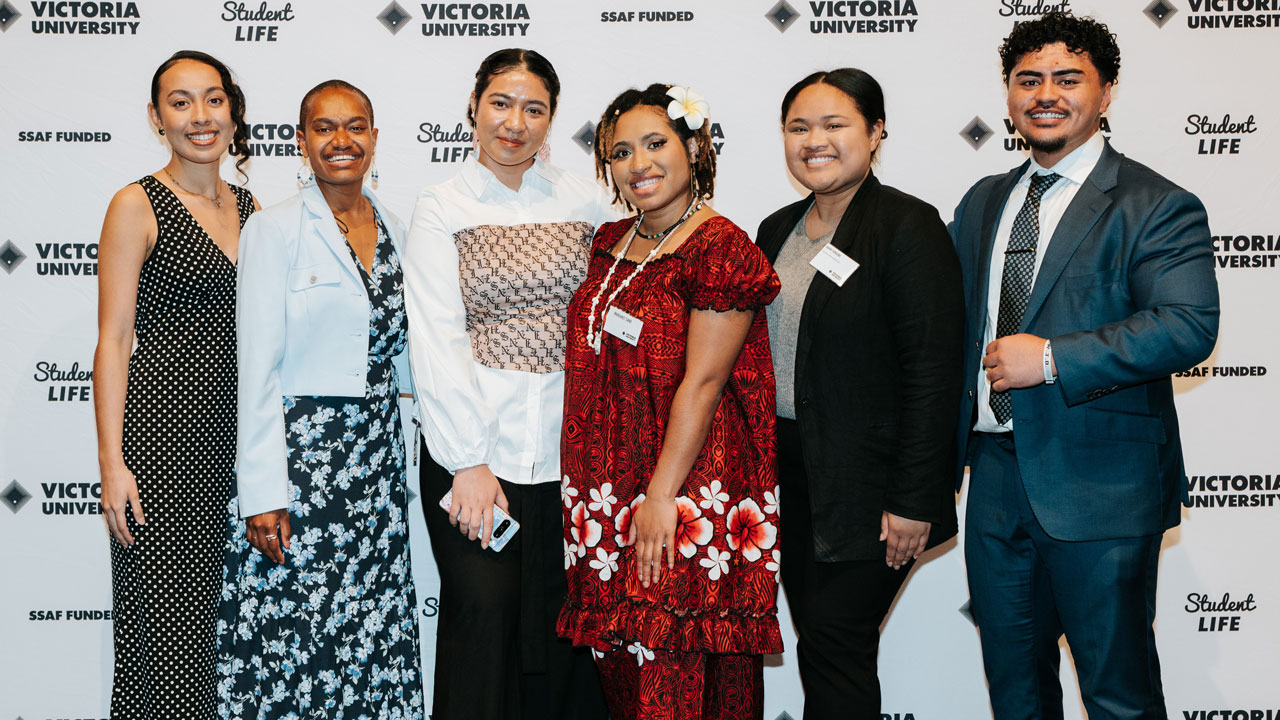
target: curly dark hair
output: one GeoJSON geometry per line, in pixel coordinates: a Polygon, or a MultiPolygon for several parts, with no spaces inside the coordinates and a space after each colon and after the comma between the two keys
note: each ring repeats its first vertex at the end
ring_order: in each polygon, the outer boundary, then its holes
{"type": "Polygon", "coordinates": [[[154,73],[151,84],[151,101],[158,113],[160,78],[165,72],[181,60],[193,60],[209,66],[219,74],[222,86],[230,104],[230,110],[235,129],[228,150],[229,154],[238,158],[235,164],[237,172],[247,180],[247,174],[242,167],[249,161],[248,147],[249,135],[249,127],[245,119],[245,97],[242,90],[235,81],[230,70],[224,63],[203,52],[190,50],[177,51],[160,65],[154,73]]]}
{"type": "Polygon", "coordinates": [[[1055,11],[1046,14],[1036,20],[1017,23],[999,49],[1002,64],[1004,81],[1007,85],[1014,67],[1023,56],[1036,51],[1045,46],[1061,42],[1074,54],[1087,53],[1103,83],[1116,83],[1120,67],[1120,50],[1116,42],[1116,37],[1106,25],[1090,17],[1076,17],[1068,12],[1055,11]]]}
{"type": "MultiPolygon", "coordinates": [[[[548,92],[550,101],[548,111],[550,116],[554,117],[561,87],[559,78],[553,66],[546,58],[536,51],[522,48],[506,48],[492,53],[484,59],[475,74],[475,85],[473,91],[474,104],[478,105],[488,86],[496,76],[514,70],[523,70],[539,78],[548,92]]],[[[473,129],[477,126],[473,106],[469,101],[466,113],[467,121],[473,129]]]]}
{"type": "Polygon", "coordinates": [[[716,155],[711,137],[710,121],[706,120],[697,131],[690,129],[683,118],[674,120],[669,117],[666,109],[673,99],[666,94],[674,85],[655,83],[642,90],[628,89],[615,98],[605,110],[596,128],[593,145],[597,177],[603,180],[613,191],[615,202],[620,202],[629,210],[635,209],[621,195],[619,186],[613,182],[610,171],[609,151],[618,119],[622,115],[639,106],[652,107],[665,118],[684,146],[693,137],[698,150],[696,158],[690,168],[699,199],[711,199],[714,195],[714,181],[716,169],[716,155]]]}

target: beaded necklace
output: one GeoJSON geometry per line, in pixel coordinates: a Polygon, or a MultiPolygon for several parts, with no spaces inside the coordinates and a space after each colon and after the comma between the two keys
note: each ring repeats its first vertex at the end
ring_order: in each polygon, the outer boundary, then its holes
{"type": "MultiPolygon", "coordinates": [[[[642,211],[631,229],[626,243],[605,276],[590,305],[586,338],[588,343],[598,356],[601,349],[604,332],[603,327],[597,332],[594,327],[595,323],[596,309],[603,294],[621,261],[627,254],[643,220],[642,211]]],[[[658,254],[672,234],[685,222],[704,206],[701,199],[695,199],[680,220],[660,233],[650,238],[660,240],[636,268],[607,298],[602,315],[602,326],[604,321],[603,315],[606,314],[614,301],[658,254]]]]}

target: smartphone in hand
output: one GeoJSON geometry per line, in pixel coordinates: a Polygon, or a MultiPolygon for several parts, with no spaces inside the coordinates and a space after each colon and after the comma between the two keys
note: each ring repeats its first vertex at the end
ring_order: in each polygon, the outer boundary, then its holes
{"type": "MultiPolygon", "coordinates": [[[[520,524],[498,505],[493,504],[493,519],[494,527],[488,548],[496,552],[502,550],[520,528],[520,524]]],[[[447,512],[451,512],[452,496],[452,490],[449,490],[441,499],[439,505],[447,512]]],[[[483,536],[484,528],[480,527],[480,536],[483,536]]]]}

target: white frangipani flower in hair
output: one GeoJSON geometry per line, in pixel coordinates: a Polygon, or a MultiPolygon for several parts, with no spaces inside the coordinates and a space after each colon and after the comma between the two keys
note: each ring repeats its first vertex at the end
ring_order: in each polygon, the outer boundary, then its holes
{"type": "Polygon", "coordinates": [[[667,91],[667,95],[673,98],[667,109],[668,116],[674,120],[684,118],[687,125],[691,130],[698,130],[709,117],[709,104],[703,96],[688,88],[674,86],[667,91]]]}

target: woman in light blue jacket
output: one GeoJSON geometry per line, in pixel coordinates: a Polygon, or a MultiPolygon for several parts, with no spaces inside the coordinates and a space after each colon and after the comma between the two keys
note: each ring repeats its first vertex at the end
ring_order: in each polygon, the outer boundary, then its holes
{"type": "Polygon", "coordinates": [[[409,375],[392,362],[408,346],[400,259],[407,231],[362,184],[372,163],[377,137],[371,104],[363,91],[336,79],[312,88],[301,104],[298,144],[315,175],[296,196],[258,214],[242,233],[238,283],[238,396],[237,499],[232,505],[231,541],[220,610],[218,658],[220,717],[357,716],[421,718],[423,705],[413,582],[410,567],[406,519],[405,457],[399,410],[399,383],[409,375]]]}

